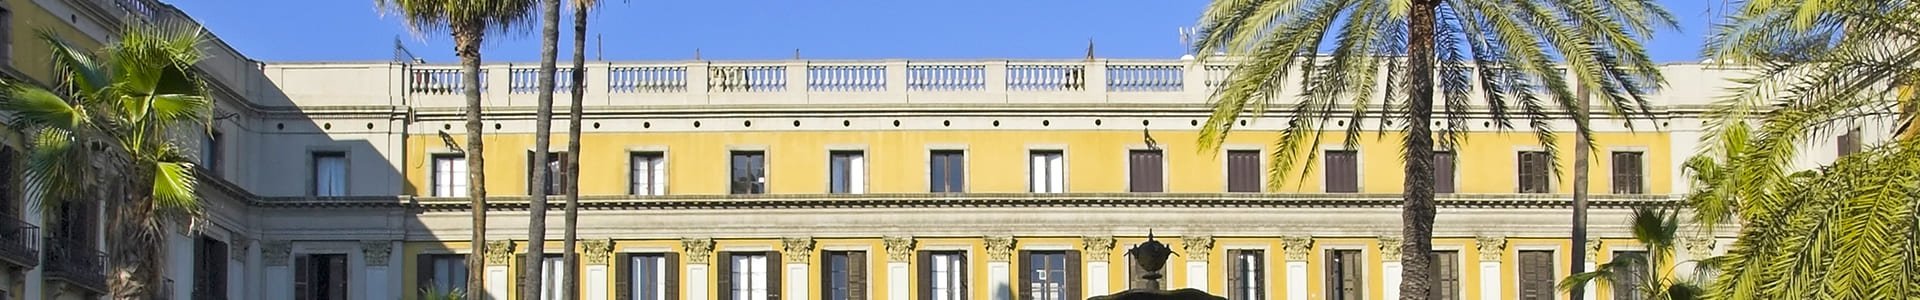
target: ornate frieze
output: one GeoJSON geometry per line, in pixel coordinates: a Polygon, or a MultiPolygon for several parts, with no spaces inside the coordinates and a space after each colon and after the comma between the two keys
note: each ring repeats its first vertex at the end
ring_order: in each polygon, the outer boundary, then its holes
{"type": "Polygon", "coordinates": [[[1313,241],[1311,237],[1303,236],[1286,236],[1282,238],[1284,250],[1288,261],[1295,261],[1304,262],[1308,260],[1312,251],[1313,241]]]}
{"type": "Polygon", "coordinates": [[[681,242],[683,250],[682,254],[689,264],[708,264],[712,256],[713,248],[713,241],[709,238],[683,238],[681,242]]]}
{"type": "Polygon", "coordinates": [[[290,241],[280,240],[270,240],[262,242],[262,256],[264,264],[268,266],[288,266],[291,252],[291,245],[290,241]]]}
{"type": "Polygon", "coordinates": [[[580,244],[583,249],[583,253],[582,260],[589,265],[608,265],[612,258],[613,243],[611,239],[590,239],[588,240],[582,240],[580,244]]]}
{"type": "Polygon", "coordinates": [[[1483,262],[1499,262],[1504,255],[1507,247],[1507,242],[1505,237],[1489,236],[1476,237],[1476,248],[1479,254],[1479,260],[1483,262]]]}
{"type": "Polygon", "coordinates": [[[888,257],[888,262],[899,262],[904,263],[912,261],[914,256],[914,239],[909,236],[889,236],[883,237],[883,241],[888,257]]]}
{"type": "Polygon", "coordinates": [[[990,262],[1010,262],[1012,259],[1015,243],[1013,236],[989,236],[985,238],[987,254],[990,262]]]}
{"type": "Polygon", "coordinates": [[[1182,247],[1185,253],[1183,253],[1189,261],[1208,261],[1214,241],[1212,236],[1203,235],[1197,236],[1186,236],[1182,237],[1182,247]]]}
{"type": "Polygon", "coordinates": [[[514,253],[514,242],[507,240],[486,241],[485,248],[485,254],[486,264],[491,265],[506,265],[511,263],[516,253],[514,253]]]}
{"type": "Polygon", "coordinates": [[[1110,254],[1115,244],[1113,237],[1109,236],[1086,236],[1082,238],[1083,240],[1083,253],[1082,257],[1088,261],[1101,262],[1109,261],[1110,254]]]}
{"type": "Polygon", "coordinates": [[[782,255],[785,259],[787,263],[799,263],[803,264],[808,263],[814,247],[814,241],[809,237],[791,237],[782,239],[782,255]]]}
{"type": "Polygon", "coordinates": [[[1378,248],[1383,262],[1399,262],[1402,258],[1402,245],[1403,241],[1401,237],[1397,236],[1381,236],[1377,238],[1378,248]]]}
{"type": "Polygon", "coordinates": [[[1712,251],[1715,246],[1715,241],[1711,238],[1703,237],[1686,238],[1684,247],[1692,259],[1698,260],[1708,258],[1712,256],[1712,251]]]}
{"type": "Polygon", "coordinates": [[[384,267],[389,265],[392,248],[392,241],[376,240],[367,240],[361,242],[361,247],[366,264],[371,267],[384,267]]]}

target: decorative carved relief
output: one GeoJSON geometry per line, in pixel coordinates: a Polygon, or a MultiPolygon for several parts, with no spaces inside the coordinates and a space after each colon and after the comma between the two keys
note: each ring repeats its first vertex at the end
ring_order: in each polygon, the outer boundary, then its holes
{"type": "Polygon", "coordinates": [[[1591,263],[1598,263],[1597,256],[1600,251],[1602,244],[1601,240],[1597,239],[1588,239],[1585,244],[1585,261],[1591,263]]]}
{"type": "Polygon", "coordinates": [[[1085,236],[1083,239],[1083,246],[1084,254],[1081,256],[1088,261],[1101,262],[1109,261],[1110,254],[1115,244],[1113,237],[1109,236],[1085,236]]]}
{"type": "Polygon", "coordinates": [[[1182,246],[1185,253],[1183,253],[1189,261],[1207,261],[1215,240],[1210,236],[1204,235],[1198,236],[1186,236],[1182,237],[1182,246]]]}
{"type": "Polygon", "coordinates": [[[608,265],[612,258],[613,243],[611,239],[591,239],[580,241],[584,252],[582,257],[584,262],[589,265],[608,265]]]}
{"type": "Polygon", "coordinates": [[[1708,258],[1712,256],[1712,251],[1715,247],[1713,239],[1705,237],[1694,237],[1685,239],[1685,247],[1691,258],[1696,260],[1708,258]]]}
{"type": "Polygon", "coordinates": [[[1504,255],[1507,245],[1505,237],[1476,237],[1476,247],[1479,254],[1479,260],[1483,262],[1499,262],[1504,255]]]}
{"type": "Polygon", "coordinates": [[[1299,236],[1287,236],[1282,238],[1283,245],[1287,260],[1294,261],[1304,262],[1308,260],[1312,251],[1313,241],[1311,237],[1299,236]]]}
{"type": "Polygon", "coordinates": [[[1379,236],[1377,240],[1382,262],[1397,262],[1402,260],[1402,238],[1398,236],[1379,236]]]}
{"type": "Polygon", "coordinates": [[[361,247],[366,264],[371,267],[388,267],[392,248],[392,241],[368,240],[361,242],[361,247]]]}
{"type": "Polygon", "coordinates": [[[1010,236],[989,236],[985,238],[987,254],[990,262],[1011,262],[1014,250],[1014,238],[1010,236]]]}
{"type": "Polygon", "coordinates": [[[882,238],[887,252],[889,262],[900,262],[904,263],[913,261],[914,239],[909,236],[891,236],[882,238]]]}
{"type": "Polygon", "coordinates": [[[288,266],[289,262],[291,247],[290,241],[280,240],[262,241],[262,250],[263,262],[268,266],[288,266]]]}
{"type": "Polygon", "coordinates": [[[513,242],[508,240],[498,240],[496,241],[488,241],[485,245],[485,254],[486,264],[491,265],[505,265],[510,264],[515,256],[513,242]]]}
{"type": "Polygon", "coordinates": [[[681,240],[683,249],[683,257],[691,264],[708,264],[712,256],[713,242],[710,238],[684,238],[681,240]]]}
{"type": "Polygon", "coordinates": [[[800,263],[804,264],[809,262],[809,258],[813,251],[814,241],[809,237],[791,237],[782,239],[783,251],[782,255],[788,263],[800,263]]]}
{"type": "Polygon", "coordinates": [[[228,242],[229,250],[227,253],[230,259],[235,260],[245,261],[248,255],[248,250],[251,249],[250,244],[252,241],[245,237],[236,234],[232,236],[228,242]]]}

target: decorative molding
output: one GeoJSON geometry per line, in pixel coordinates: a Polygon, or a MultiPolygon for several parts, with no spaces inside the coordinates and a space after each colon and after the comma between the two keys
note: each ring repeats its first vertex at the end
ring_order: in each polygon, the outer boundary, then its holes
{"type": "Polygon", "coordinates": [[[510,264],[515,256],[514,249],[514,243],[509,240],[486,241],[485,248],[485,254],[486,264],[491,265],[505,265],[510,264]]]}
{"type": "Polygon", "coordinates": [[[1312,252],[1313,238],[1306,236],[1286,236],[1282,238],[1284,250],[1288,261],[1293,261],[1304,262],[1308,260],[1312,252]]]}
{"type": "Polygon", "coordinates": [[[914,253],[914,238],[910,236],[887,236],[882,238],[888,257],[888,262],[898,262],[905,263],[913,261],[914,253]]]}
{"type": "Polygon", "coordinates": [[[1111,251],[1115,245],[1115,241],[1113,237],[1109,236],[1082,236],[1083,244],[1083,258],[1088,261],[1097,262],[1105,262],[1110,260],[1111,251]]]}
{"type": "Polygon", "coordinates": [[[683,238],[681,242],[683,250],[682,253],[689,264],[709,264],[712,256],[713,242],[711,238],[683,238]]]}
{"type": "Polygon", "coordinates": [[[1715,246],[1715,242],[1712,238],[1702,237],[1693,237],[1685,239],[1685,247],[1691,259],[1696,260],[1705,259],[1712,256],[1712,251],[1715,246]]]}
{"type": "Polygon", "coordinates": [[[1398,262],[1402,260],[1402,247],[1403,239],[1398,236],[1381,236],[1377,238],[1378,247],[1382,262],[1398,262]]]}
{"type": "Polygon", "coordinates": [[[1011,262],[1015,245],[1015,239],[1011,236],[988,236],[984,238],[986,245],[986,250],[988,254],[988,262],[1011,262]]]}
{"type": "Polygon", "coordinates": [[[1602,241],[1599,239],[1588,239],[1585,243],[1585,261],[1589,263],[1598,263],[1597,257],[1602,247],[1602,241]]]}
{"type": "Polygon", "coordinates": [[[1203,235],[1197,236],[1184,236],[1181,238],[1184,254],[1189,261],[1208,261],[1214,242],[1213,236],[1203,235]]]}
{"type": "Polygon", "coordinates": [[[229,250],[227,254],[231,260],[236,260],[245,261],[248,256],[248,250],[251,249],[251,240],[243,236],[236,234],[232,236],[228,242],[229,250]]]}
{"type": "Polygon", "coordinates": [[[814,241],[809,237],[790,237],[782,239],[782,255],[785,259],[787,263],[797,263],[804,264],[808,263],[814,247],[814,241]]]}
{"type": "Polygon", "coordinates": [[[1506,252],[1507,242],[1505,237],[1491,236],[1485,236],[1481,237],[1476,237],[1476,247],[1480,262],[1496,262],[1500,261],[1506,252]]]}
{"type": "Polygon", "coordinates": [[[291,252],[291,242],[284,240],[271,240],[262,242],[262,259],[264,264],[268,266],[288,266],[291,252]]]}
{"type": "MultiPolygon", "coordinates": [[[[581,197],[583,207],[609,210],[711,209],[764,209],[821,207],[872,208],[1021,207],[1138,207],[1265,208],[1390,207],[1399,207],[1402,201],[1401,194],[1345,194],[1289,193],[1254,194],[1240,193],[1142,194],[1134,193],[969,193],[965,195],[909,194],[804,194],[712,195],[674,195],[660,196],[594,195],[581,197]]],[[[469,199],[462,197],[375,196],[316,199],[304,197],[264,197],[250,204],[271,207],[376,207],[381,206],[418,207],[433,211],[469,211],[469,199]]],[[[1449,194],[1435,198],[1438,207],[1492,208],[1571,208],[1570,198],[1547,194],[1449,194]]],[[[1592,208],[1628,208],[1670,205],[1679,201],[1666,195],[1595,195],[1589,200],[1592,208]]],[[[525,199],[488,200],[488,210],[523,211],[530,205],[525,199]]]]}
{"type": "Polygon", "coordinates": [[[588,265],[608,265],[612,258],[613,243],[611,239],[590,239],[580,241],[583,249],[583,261],[588,265]]]}
{"type": "Polygon", "coordinates": [[[378,240],[367,240],[361,242],[361,247],[366,265],[372,267],[384,267],[388,266],[392,250],[392,241],[378,240]]]}

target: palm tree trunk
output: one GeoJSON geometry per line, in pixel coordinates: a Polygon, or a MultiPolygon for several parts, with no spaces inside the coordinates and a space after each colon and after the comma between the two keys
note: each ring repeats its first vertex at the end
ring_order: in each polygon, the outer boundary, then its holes
{"type": "Polygon", "coordinates": [[[1439,0],[1415,0],[1411,2],[1408,40],[1409,70],[1409,117],[1404,146],[1407,159],[1405,169],[1403,221],[1403,234],[1401,252],[1403,266],[1400,299],[1415,300],[1427,298],[1430,285],[1428,274],[1432,230],[1436,211],[1434,202],[1433,139],[1430,124],[1433,111],[1433,94],[1434,82],[1432,77],[1435,53],[1435,22],[1439,0]]]}
{"type": "MultiPolygon", "coordinates": [[[[1574,175],[1572,202],[1573,209],[1571,238],[1573,247],[1569,274],[1578,274],[1586,272],[1584,265],[1586,260],[1587,216],[1589,185],[1589,168],[1591,152],[1588,132],[1587,128],[1577,128],[1574,153],[1575,159],[1573,171],[1574,175]]],[[[1589,123],[1588,96],[1585,89],[1580,89],[1579,100],[1579,107],[1575,108],[1576,120],[1582,123],[1589,123]]],[[[1570,300],[1582,300],[1584,296],[1585,283],[1581,283],[1570,289],[1570,300]]]]}
{"type": "MultiPolygon", "coordinates": [[[[576,5],[573,20],[574,33],[573,37],[572,70],[575,82],[571,89],[571,100],[569,110],[569,126],[567,151],[574,154],[566,162],[567,178],[563,247],[570,250],[565,252],[563,259],[566,263],[566,274],[580,274],[576,252],[577,228],[577,204],[579,196],[578,176],[580,172],[579,159],[581,137],[585,78],[584,66],[585,60],[584,49],[586,40],[588,11],[592,6],[580,1],[575,1],[576,5]]],[[[564,280],[564,286],[571,288],[579,286],[577,276],[566,276],[564,280]]]]}
{"type": "Polygon", "coordinates": [[[484,37],[482,24],[477,22],[450,25],[456,45],[456,55],[460,57],[463,69],[462,85],[467,104],[466,119],[466,135],[468,143],[464,152],[469,174],[469,197],[473,222],[470,243],[471,253],[467,258],[466,299],[487,299],[484,289],[484,277],[486,249],[486,197],[481,114],[482,106],[480,87],[480,70],[481,58],[479,49],[484,37]]]}
{"type": "MultiPolygon", "coordinates": [[[[132,179],[127,182],[110,183],[129,185],[122,189],[109,189],[125,191],[125,200],[107,204],[105,212],[110,214],[107,236],[108,247],[112,252],[111,260],[112,271],[108,277],[109,299],[145,299],[154,298],[151,293],[158,290],[157,286],[163,284],[163,258],[155,245],[164,244],[163,232],[151,209],[153,173],[152,168],[116,160],[132,179]]],[[[92,248],[83,248],[77,255],[90,255],[92,248]]],[[[77,241],[81,245],[92,245],[91,241],[77,241]]],[[[91,199],[73,199],[67,201],[98,201],[91,199]]],[[[70,238],[92,238],[90,235],[70,238]]]]}
{"type": "MultiPolygon", "coordinates": [[[[534,171],[528,193],[530,198],[528,243],[525,261],[537,265],[524,266],[522,294],[522,299],[539,299],[544,287],[543,262],[546,222],[548,187],[549,165],[555,163],[548,160],[551,135],[552,108],[557,50],[559,0],[542,0],[541,62],[538,71],[536,125],[534,147],[534,171]]],[[[562,252],[571,252],[570,248],[562,252]]],[[[563,274],[569,277],[573,274],[563,274]]],[[[570,288],[560,288],[564,291],[570,288]]]]}

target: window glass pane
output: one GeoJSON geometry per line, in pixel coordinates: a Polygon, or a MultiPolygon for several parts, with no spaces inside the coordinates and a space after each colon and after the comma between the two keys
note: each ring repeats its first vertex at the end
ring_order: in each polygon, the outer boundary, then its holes
{"type": "Polygon", "coordinates": [[[757,151],[734,151],[732,157],[731,190],[732,194],[765,194],[766,175],[764,169],[764,153],[757,151]]]}

